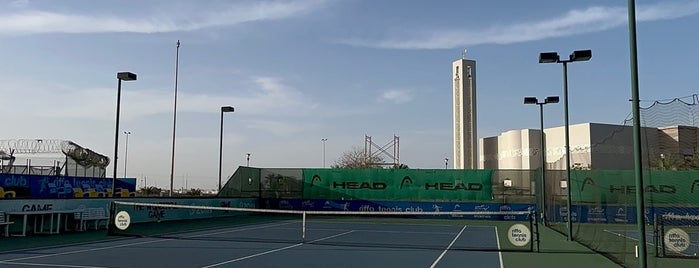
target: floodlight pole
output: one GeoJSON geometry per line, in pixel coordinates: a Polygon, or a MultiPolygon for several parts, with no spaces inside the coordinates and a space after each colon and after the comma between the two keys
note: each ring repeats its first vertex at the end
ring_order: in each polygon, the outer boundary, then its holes
{"type": "Polygon", "coordinates": [[[116,109],[116,116],[115,139],[113,169],[113,177],[111,191],[113,196],[115,196],[115,183],[117,179],[117,168],[118,148],[119,130],[120,108],[120,101],[121,91],[122,79],[118,78],[117,102],[116,109]]]}
{"type": "Polygon", "coordinates": [[[541,103],[537,98],[533,97],[524,97],[524,104],[534,104],[539,105],[540,109],[540,129],[541,133],[540,138],[541,147],[540,145],[541,165],[541,173],[539,185],[539,199],[538,203],[537,210],[541,216],[540,220],[546,225],[545,210],[546,212],[546,184],[545,180],[546,164],[546,149],[545,142],[544,127],[543,123],[544,121],[543,112],[544,112],[543,108],[545,104],[554,103],[559,103],[559,96],[549,96],[544,99],[541,103]]]}
{"type": "Polygon", "coordinates": [[[116,195],[115,194],[115,183],[117,179],[117,169],[118,147],[119,132],[120,114],[120,108],[121,88],[122,80],[129,81],[137,80],[137,75],[133,73],[127,72],[117,72],[118,85],[117,94],[116,115],[115,138],[114,153],[113,174],[112,187],[111,185],[112,196],[116,195]]]}
{"type": "Polygon", "coordinates": [[[541,159],[541,168],[540,197],[541,195],[540,201],[541,209],[539,209],[541,220],[546,226],[546,205],[545,207],[546,199],[546,185],[545,181],[546,163],[546,151],[544,129],[544,125],[543,108],[546,102],[541,103],[537,103],[540,108],[540,134],[541,138],[540,140],[541,146],[540,144],[541,153],[540,151],[541,159]]]}
{"type": "Polygon", "coordinates": [[[642,154],[640,118],[640,103],[638,73],[636,27],[635,0],[628,0],[628,7],[629,40],[630,54],[631,80],[632,96],[633,132],[635,173],[636,183],[636,209],[638,237],[638,267],[642,268],[646,268],[647,264],[645,220],[645,203],[642,164],[642,154]]]}
{"type": "Polygon", "coordinates": [[[126,135],[125,149],[125,153],[124,170],[124,176],[125,178],[127,177],[127,173],[128,155],[128,151],[129,135],[132,134],[130,131],[124,131],[125,136],[126,135]]]}
{"type": "Polygon", "coordinates": [[[571,190],[572,186],[571,181],[571,170],[570,157],[571,159],[570,151],[571,153],[570,147],[569,124],[568,101],[568,80],[567,61],[562,61],[563,65],[564,87],[564,116],[565,134],[566,160],[566,175],[567,183],[568,187],[566,187],[567,195],[567,200],[566,204],[567,212],[567,228],[568,240],[575,241],[572,233],[572,201],[571,190]]]}
{"type": "Polygon", "coordinates": [[[219,195],[222,188],[222,166],[223,136],[224,118],[223,116],[225,112],[234,112],[234,107],[228,106],[223,106],[222,108],[221,106],[220,123],[220,137],[219,156],[219,160],[218,181],[218,189],[219,195]]]}
{"type": "Polygon", "coordinates": [[[571,180],[570,149],[568,102],[568,86],[567,63],[578,61],[587,61],[591,59],[592,55],[591,50],[577,50],[570,55],[568,60],[561,60],[557,52],[550,52],[540,53],[539,58],[539,63],[563,63],[564,93],[564,108],[565,130],[566,163],[566,181],[568,186],[567,189],[567,226],[568,232],[567,234],[569,242],[574,240],[572,233],[572,219],[571,180]]]}
{"type": "Polygon", "coordinates": [[[169,197],[173,196],[174,186],[174,176],[175,154],[175,148],[176,128],[177,102],[178,80],[179,51],[180,43],[179,39],[176,44],[176,63],[175,74],[174,97],[173,120],[172,143],[171,161],[170,180],[170,186],[169,197]]]}
{"type": "Polygon", "coordinates": [[[328,139],[327,138],[323,138],[321,139],[323,146],[322,158],[323,164],[323,168],[325,168],[326,164],[326,143],[328,139]]]}

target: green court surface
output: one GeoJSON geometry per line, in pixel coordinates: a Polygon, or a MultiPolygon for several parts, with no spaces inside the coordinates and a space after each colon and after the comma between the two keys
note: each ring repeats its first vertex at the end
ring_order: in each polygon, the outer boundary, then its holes
{"type": "Polygon", "coordinates": [[[538,253],[521,252],[503,252],[503,258],[504,266],[508,268],[531,267],[549,267],[586,268],[593,267],[597,268],[614,267],[620,267],[620,266],[601,255],[575,242],[567,241],[565,236],[546,227],[541,227],[539,235],[541,240],[540,245],[540,249],[538,253]]]}

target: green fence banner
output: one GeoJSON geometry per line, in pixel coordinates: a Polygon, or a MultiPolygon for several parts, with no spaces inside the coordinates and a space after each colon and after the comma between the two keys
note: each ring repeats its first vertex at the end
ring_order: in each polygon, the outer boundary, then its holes
{"type": "MultiPolygon", "coordinates": [[[[573,170],[571,174],[571,199],[575,202],[610,204],[635,204],[635,175],[633,170],[573,170]]],[[[658,204],[668,204],[694,206],[699,205],[699,171],[671,171],[654,170],[644,172],[644,188],[647,205],[658,204]]]]}
{"type": "Polygon", "coordinates": [[[492,170],[417,170],[395,169],[303,169],[304,185],[303,196],[307,199],[338,199],[381,200],[425,200],[456,201],[479,201],[492,199],[492,170]]]}

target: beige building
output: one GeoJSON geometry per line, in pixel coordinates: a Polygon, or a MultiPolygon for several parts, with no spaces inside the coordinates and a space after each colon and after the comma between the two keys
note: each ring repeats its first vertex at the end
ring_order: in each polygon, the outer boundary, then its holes
{"type": "MultiPolygon", "coordinates": [[[[586,169],[634,169],[633,152],[633,131],[631,126],[593,123],[570,125],[571,164],[573,168],[586,169]]],[[[479,140],[479,169],[518,169],[533,170],[541,167],[540,143],[541,137],[541,130],[524,129],[508,131],[494,137],[487,137],[479,140]]],[[[659,128],[642,128],[642,136],[643,164],[650,164],[664,156],[680,161],[693,155],[697,150],[699,142],[698,127],[678,126],[659,128]]],[[[564,170],[566,153],[564,135],[564,126],[544,129],[546,152],[546,168],[553,170],[564,170]]]]}
{"type": "Polygon", "coordinates": [[[453,139],[453,164],[455,169],[475,169],[477,166],[477,124],[476,120],[477,116],[476,109],[476,62],[472,60],[465,60],[465,52],[462,58],[453,62],[453,128],[454,134],[453,139]]]}

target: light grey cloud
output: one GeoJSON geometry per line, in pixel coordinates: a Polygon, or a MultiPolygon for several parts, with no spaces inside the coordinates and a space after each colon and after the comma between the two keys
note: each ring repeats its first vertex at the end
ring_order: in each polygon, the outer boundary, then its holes
{"type": "Polygon", "coordinates": [[[18,9],[23,9],[28,7],[30,3],[29,4],[29,0],[14,0],[16,1],[11,1],[8,5],[8,7],[18,9]]]}
{"type": "MultiPolygon", "coordinates": [[[[627,24],[627,7],[619,7],[595,6],[582,9],[571,10],[560,16],[551,19],[539,21],[517,22],[507,25],[496,25],[480,29],[450,28],[416,32],[411,36],[406,37],[406,33],[388,33],[389,38],[376,40],[353,38],[338,40],[339,43],[356,46],[399,49],[449,49],[469,45],[492,44],[508,44],[547,39],[608,30],[614,28],[623,26],[627,24]]],[[[649,5],[637,6],[637,21],[651,21],[672,19],[695,15],[699,12],[699,1],[670,1],[649,5]]]]}
{"type": "Polygon", "coordinates": [[[393,90],[389,90],[382,93],[380,97],[380,101],[386,101],[396,103],[404,103],[412,101],[414,98],[413,94],[408,90],[404,90],[394,89],[393,90]]]}
{"type": "MultiPolygon", "coordinates": [[[[91,33],[114,32],[151,33],[163,32],[188,31],[211,27],[235,25],[254,21],[277,20],[303,15],[316,9],[324,4],[324,0],[291,0],[289,1],[255,1],[243,3],[232,3],[222,7],[216,7],[198,12],[190,12],[179,15],[170,15],[174,13],[159,12],[149,15],[147,19],[140,17],[129,17],[110,14],[94,14],[63,13],[38,10],[24,10],[17,12],[0,12],[0,34],[29,34],[52,33],[91,33]]],[[[16,1],[18,6],[23,1],[16,1]]]]}

